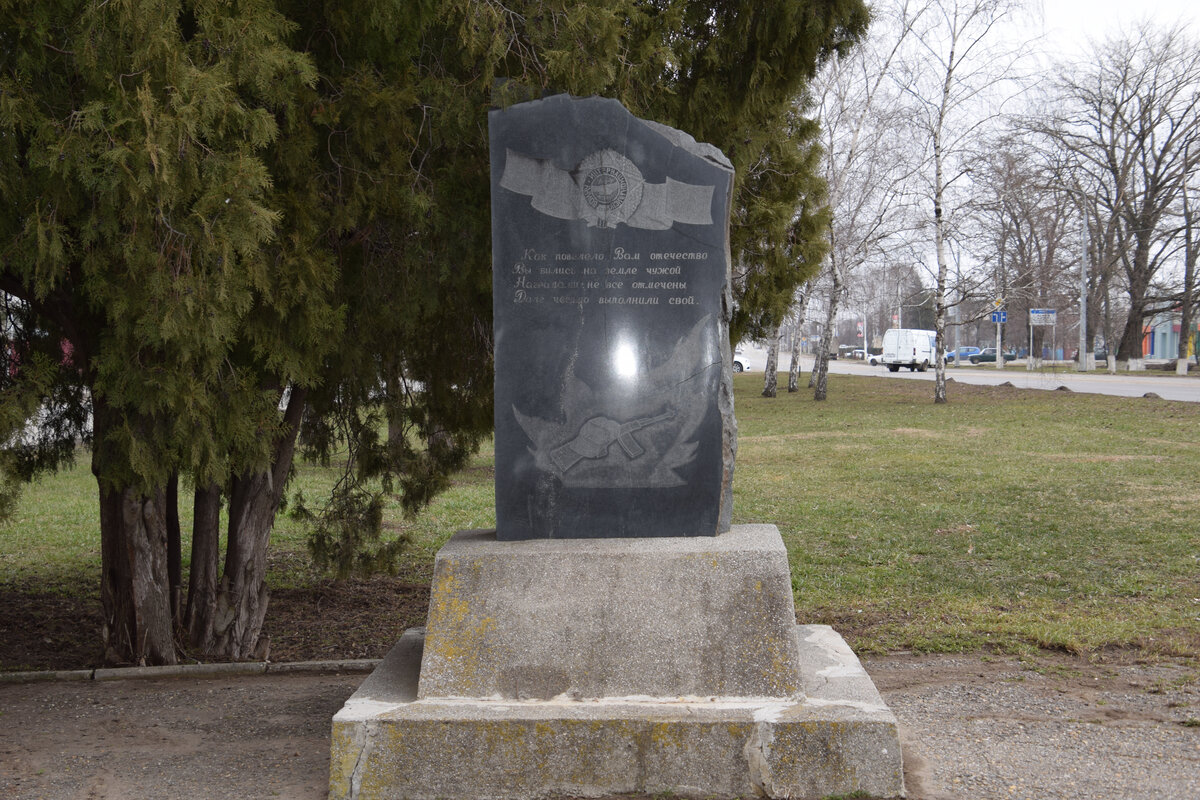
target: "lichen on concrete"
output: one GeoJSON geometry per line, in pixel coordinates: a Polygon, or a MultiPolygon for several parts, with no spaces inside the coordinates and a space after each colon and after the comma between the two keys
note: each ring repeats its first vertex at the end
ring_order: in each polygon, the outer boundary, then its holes
{"type": "MultiPolygon", "coordinates": [[[[627,697],[580,701],[567,698],[527,701],[467,698],[407,698],[384,687],[412,686],[413,677],[370,680],[368,696],[355,696],[335,720],[330,785],[331,800],[433,800],[439,798],[530,800],[556,794],[587,796],[640,792],[716,798],[751,797],[822,797],[863,792],[875,797],[904,796],[896,720],[877,697],[868,696],[844,650],[806,643],[801,660],[825,671],[824,677],[804,676],[821,689],[821,697],[795,698],[697,697],[675,698],[627,697]]],[[[406,634],[408,648],[401,659],[390,654],[379,669],[418,671],[420,655],[415,635],[406,634]]],[[[832,632],[802,625],[798,642],[817,634],[827,646],[832,632]]]]}

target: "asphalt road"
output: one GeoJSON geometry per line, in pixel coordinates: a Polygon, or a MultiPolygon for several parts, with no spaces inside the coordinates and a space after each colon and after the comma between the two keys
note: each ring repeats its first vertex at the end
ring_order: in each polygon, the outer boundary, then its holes
{"type": "MultiPolygon", "coordinates": [[[[991,366],[979,366],[947,367],[947,376],[958,382],[994,386],[1008,381],[1018,388],[1056,390],[1062,385],[1075,392],[1094,393],[1116,396],[1139,397],[1152,392],[1167,400],[1200,402],[1200,376],[1192,375],[1185,377],[1161,372],[1104,374],[1100,373],[1081,374],[1069,368],[1048,372],[1033,372],[1011,365],[1001,371],[991,366]]],[[[933,380],[935,372],[931,369],[924,373],[902,370],[892,374],[883,366],[872,367],[864,362],[840,360],[830,361],[831,373],[840,374],[873,375],[889,380],[933,380]]]]}

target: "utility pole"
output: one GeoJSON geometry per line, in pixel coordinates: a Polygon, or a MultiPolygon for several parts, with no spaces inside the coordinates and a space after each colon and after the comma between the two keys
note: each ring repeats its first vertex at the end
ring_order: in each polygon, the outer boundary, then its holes
{"type": "Polygon", "coordinates": [[[1080,298],[1079,345],[1076,371],[1085,372],[1090,371],[1092,358],[1087,333],[1087,299],[1088,273],[1090,250],[1090,234],[1086,204],[1081,204],[1083,208],[1083,249],[1081,259],[1080,298]]]}
{"type": "Polygon", "coordinates": [[[957,281],[956,286],[959,295],[958,299],[958,303],[954,308],[954,312],[953,317],[955,321],[954,351],[956,356],[953,363],[956,368],[960,366],[961,356],[961,310],[963,299],[961,269],[961,261],[956,259],[956,273],[957,281]]]}
{"type": "Polygon", "coordinates": [[[998,297],[994,303],[994,311],[993,316],[996,326],[996,333],[995,337],[996,345],[996,360],[995,365],[996,369],[1004,369],[1004,364],[1002,342],[1002,321],[1006,320],[1007,312],[1007,308],[1006,303],[1003,297],[998,297]]]}
{"type": "Polygon", "coordinates": [[[1028,328],[1029,354],[1026,361],[1026,367],[1027,371],[1034,371],[1035,367],[1034,352],[1033,327],[1032,312],[1029,312],[1028,328]]]}
{"type": "Polygon", "coordinates": [[[996,323],[996,349],[997,353],[995,365],[997,369],[1004,369],[1004,363],[1002,345],[1002,325],[998,320],[996,323]]]}

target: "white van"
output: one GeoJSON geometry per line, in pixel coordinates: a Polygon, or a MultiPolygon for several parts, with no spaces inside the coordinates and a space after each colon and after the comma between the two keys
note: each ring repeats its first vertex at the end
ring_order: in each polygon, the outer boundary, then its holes
{"type": "Polygon", "coordinates": [[[903,366],[916,371],[925,372],[936,359],[936,332],[931,330],[897,328],[887,330],[884,334],[881,362],[892,372],[896,372],[903,366]]]}

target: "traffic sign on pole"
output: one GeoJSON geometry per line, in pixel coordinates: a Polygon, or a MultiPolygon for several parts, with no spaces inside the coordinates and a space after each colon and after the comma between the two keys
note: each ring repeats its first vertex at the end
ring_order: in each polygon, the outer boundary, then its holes
{"type": "Polygon", "coordinates": [[[991,313],[991,322],[1000,324],[1001,323],[1007,323],[1007,311],[995,311],[991,313]]]}

